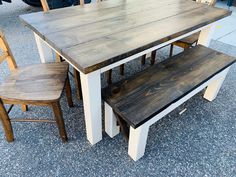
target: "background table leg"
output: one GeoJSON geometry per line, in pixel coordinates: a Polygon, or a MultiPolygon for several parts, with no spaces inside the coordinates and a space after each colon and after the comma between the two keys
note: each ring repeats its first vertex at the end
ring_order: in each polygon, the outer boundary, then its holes
{"type": "Polygon", "coordinates": [[[210,42],[215,29],[215,24],[210,24],[212,25],[208,26],[207,27],[202,29],[199,36],[198,43],[199,44],[203,45],[207,47],[210,45],[210,42]]]}
{"type": "Polygon", "coordinates": [[[209,101],[213,101],[216,97],[222,85],[229,70],[229,68],[228,68],[223,71],[222,72],[220,75],[222,76],[218,77],[220,78],[216,80],[211,83],[207,88],[204,94],[204,98],[208,100],[209,101]]]}
{"type": "Polygon", "coordinates": [[[101,87],[100,70],[87,74],[80,73],[83,98],[84,107],[85,119],[86,126],[87,138],[92,145],[96,144],[98,142],[102,139],[102,125],[101,104],[101,87]]]}
{"type": "Polygon", "coordinates": [[[38,49],[41,61],[41,63],[45,63],[49,61],[53,61],[54,57],[52,49],[35,33],[34,32],[36,42],[38,49]]]}

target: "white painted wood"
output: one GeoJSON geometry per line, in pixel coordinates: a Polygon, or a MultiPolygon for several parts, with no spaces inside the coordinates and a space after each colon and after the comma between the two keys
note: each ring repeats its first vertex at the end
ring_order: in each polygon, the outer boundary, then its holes
{"type": "Polygon", "coordinates": [[[102,125],[101,104],[101,85],[100,74],[101,76],[100,70],[97,70],[97,71],[87,74],[80,73],[82,89],[85,118],[87,137],[87,138],[92,145],[96,144],[98,142],[102,139],[102,125]]]}
{"type": "Polygon", "coordinates": [[[120,65],[128,62],[138,58],[146,54],[149,55],[150,55],[151,52],[155,50],[159,49],[168,45],[176,41],[184,38],[200,31],[201,31],[206,28],[207,28],[208,30],[209,26],[211,26],[214,24],[210,24],[210,25],[208,25],[195,30],[178,37],[163,43],[156,46],[150,48],[141,52],[126,58],[124,58],[124,59],[112,64],[108,66],[106,66],[101,69],[101,73],[105,72],[118,66],[120,66],[120,65]]]}
{"type": "Polygon", "coordinates": [[[145,125],[143,125],[135,129],[132,127],[130,127],[129,143],[128,148],[128,153],[133,160],[136,161],[138,160],[144,155],[146,146],[147,138],[148,136],[149,126],[145,125]]]}
{"type": "Polygon", "coordinates": [[[208,86],[205,92],[203,97],[209,101],[213,101],[216,97],[225,79],[225,77],[226,77],[229,70],[229,68],[223,72],[222,73],[220,78],[216,80],[215,79],[212,83],[211,82],[208,86]]]}
{"type": "Polygon", "coordinates": [[[120,128],[117,124],[117,120],[114,113],[112,108],[105,102],[104,105],[105,103],[105,131],[111,138],[115,137],[118,133],[119,135],[120,129],[120,128]]]}
{"type": "Polygon", "coordinates": [[[48,61],[52,61],[54,58],[53,52],[51,48],[52,47],[49,47],[35,32],[34,34],[37,46],[41,61],[41,63],[46,63],[48,61]]]}
{"type": "Polygon", "coordinates": [[[213,24],[201,30],[198,41],[198,44],[205,45],[203,46],[209,47],[210,43],[211,40],[216,26],[216,23],[213,24]]]}

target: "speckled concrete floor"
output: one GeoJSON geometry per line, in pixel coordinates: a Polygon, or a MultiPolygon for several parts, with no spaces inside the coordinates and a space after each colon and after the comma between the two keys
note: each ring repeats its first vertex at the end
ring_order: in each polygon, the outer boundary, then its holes
{"type": "MultiPolygon", "coordinates": [[[[40,123],[14,123],[13,127],[15,134],[15,139],[14,143],[9,144],[5,141],[2,129],[0,126],[0,177],[23,176],[23,177],[42,176],[116,176],[184,176],[188,177],[193,176],[236,176],[236,91],[236,66],[233,66],[217,98],[214,102],[210,103],[202,99],[202,93],[198,94],[167,116],[151,127],[149,134],[145,156],[137,162],[133,162],[129,157],[127,153],[127,144],[120,134],[112,140],[104,133],[103,135],[104,139],[93,147],[86,141],[85,127],[82,102],[74,99],[75,107],[69,109],[63,96],[61,102],[68,134],[70,141],[66,144],[61,143],[58,134],[57,129],[55,125],[40,123]],[[185,108],[188,110],[181,115],[178,113],[185,108]]],[[[4,29],[7,38],[10,44],[17,61],[18,65],[22,66],[35,63],[39,63],[39,58],[32,33],[19,22],[18,15],[39,10],[30,7],[24,4],[19,0],[15,0],[13,4],[6,4],[0,7],[0,28],[4,29]]],[[[13,117],[49,117],[53,115],[49,108],[30,106],[28,113],[22,113],[19,107],[15,107],[9,116],[13,117]]],[[[236,57],[236,47],[212,40],[211,47],[236,57]]],[[[126,69],[126,77],[142,69],[137,60],[126,65],[130,70],[126,69]]],[[[160,61],[166,57],[168,48],[158,51],[158,57],[160,61]]],[[[8,73],[5,63],[0,68],[1,76],[8,73]]],[[[116,72],[114,78],[117,80],[121,79],[116,72]]],[[[102,79],[103,85],[105,85],[104,78],[102,79]]],[[[75,96],[75,89],[73,93],[75,96]]]]}

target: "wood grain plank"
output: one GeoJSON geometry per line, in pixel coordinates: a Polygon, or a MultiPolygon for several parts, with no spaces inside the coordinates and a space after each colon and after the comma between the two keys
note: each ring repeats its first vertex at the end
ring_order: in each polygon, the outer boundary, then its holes
{"type": "Polygon", "coordinates": [[[188,49],[187,51],[161,63],[147,69],[134,76],[112,86],[107,88],[103,92],[104,98],[123,119],[135,128],[147,121],[167,107],[177,101],[203,83],[210,79],[216,74],[231,65],[236,61],[234,58],[200,45],[192,49],[188,49]]]}
{"type": "MultiPolygon", "coordinates": [[[[111,9],[115,11],[117,10],[115,9],[120,7],[118,6],[128,6],[136,4],[136,3],[142,5],[146,5],[149,3],[143,3],[143,0],[126,0],[128,1],[120,0],[114,0],[110,1],[109,0],[97,3],[86,4],[83,6],[74,6],[61,9],[54,9],[47,13],[41,12],[34,13],[22,15],[20,15],[20,18],[27,24],[25,25],[39,23],[44,23],[50,21],[54,21],[54,20],[66,18],[75,16],[80,15],[97,13],[97,11],[105,11],[111,9]]],[[[157,1],[154,3],[162,4],[169,1],[163,0],[159,0],[161,1],[157,1]]],[[[151,0],[147,0],[151,2],[153,1],[151,0]]]]}
{"type": "Polygon", "coordinates": [[[156,8],[149,7],[155,0],[147,0],[144,4],[142,0],[133,1],[135,0],[123,1],[115,0],[112,3],[107,1],[102,2],[95,5],[88,5],[83,8],[79,7],[77,9],[71,8],[60,9],[59,11],[50,11],[49,13],[28,15],[22,17],[26,24],[30,27],[58,52],[69,60],[76,67],[85,74],[96,70],[135,54],[144,50],[202,27],[230,15],[230,11],[215,8],[185,0],[178,0],[170,5],[171,0],[163,0],[153,3],[156,8]],[[47,23],[50,27],[47,34],[46,25],[40,28],[40,23],[47,23]],[[68,17],[73,18],[67,22],[63,25],[63,20],[68,17]],[[51,24],[57,24],[54,32],[53,30],[51,24]],[[81,16],[82,21],[77,22],[76,18],[81,16]],[[143,3],[140,8],[137,4],[140,4],[143,3]],[[34,21],[29,18],[35,17],[34,21]],[[148,10],[141,10],[147,8],[151,8],[148,10]],[[98,18],[96,14],[100,14],[98,18]],[[38,29],[34,26],[35,23],[38,29]]]}
{"type": "MultiPolygon", "coordinates": [[[[81,14],[70,17],[57,19],[53,21],[50,21],[42,23],[36,23],[31,25],[33,28],[40,32],[41,35],[58,32],[60,31],[63,32],[72,32],[76,31],[76,32],[80,29],[74,28],[77,27],[93,23],[101,22],[108,19],[112,19],[110,21],[114,18],[114,22],[119,17],[123,18],[128,17],[131,15],[136,14],[134,13],[148,12],[153,9],[159,10],[167,6],[172,7],[179,8],[175,6],[178,3],[185,4],[186,7],[190,6],[189,1],[183,0],[169,0],[157,2],[156,0],[149,0],[151,1],[147,4],[143,5],[143,2],[138,1],[137,3],[133,4],[128,4],[114,8],[109,8],[102,11],[93,11],[95,12],[81,14]],[[70,31],[65,31],[68,30],[70,31]]],[[[194,4],[197,8],[200,4],[194,4]]],[[[154,13],[155,15],[155,12],[151,12],[154,13]]],[[[89,25],[88,28],[90,28],[89,25]]]]}
{"type": "Polygon", "coordinates": [[[90,24],[83,26],[78,27],[59,32],[54,33],[45,35],[46,40],[51,41],[55,44],[61,49],[68,48],[72,46],[87,42],[96,39],[120,32],[125,31],[132,29],[137,28],[146,24],[150,24],[150,23],[159,21],[173,16],[190,12],[198,8],[203,8],[203,5],[195,4],[191,7],[189,3],[182,2],[181,7],[176,7],[176,5],[172,4],[168,6],[169,11],[167,11],[162,7],[158,7],[154,9],[149,10],[126,16],[122,16],[95,23],[90,24]]]}
{"type": "MultiPolygon", "coordinates": [[[[220,9],[205,6],[202,8],[196,9],[186,13],[178,15],[155,22],[141,26],[122,32],[117,33],[104,37],[103,37],[68,48],[62,49],[62,54],[64,56],[73,64],[83,72],[88,73],[106,66],[142,51],[144,50],[182,35],[209,24],[225,17],[232,13],[226,10],[220,9]]],[[[45,40],[50,44],[58,50],[59,50],[60,52],[61,48],[56,48],[58,44],[45,40]]]]}
{"type": "Polygon", "coordinates": [[[69,67],[67,63],[63,62],[64,63],[56,63],[42,64],[34,65],[16,69],[12,72],[10,76],[6,77],[4,81],[0,84],[0,98],[4,100],[13,101],[20,101],[29,103],[39,102],[44,102],[46,103],[56,101],[60,99],[65,83],[67,77],[68,67],[69,67]]]}

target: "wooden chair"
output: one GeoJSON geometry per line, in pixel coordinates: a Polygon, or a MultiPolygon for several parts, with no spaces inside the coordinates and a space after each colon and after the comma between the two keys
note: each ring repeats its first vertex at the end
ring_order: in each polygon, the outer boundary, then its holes
{"type": "MultiPolygon", "coordinates": [[[[74,68],[73,69],[73,73],[74,73],[73,75],[75,83],[77,95],[77,97],[79,100],[82,99],[82,91],[80,79],[80,75],[78,71],[74,68]]],[[[50,10],[47,0],[41,0],[42,7],[44,12],[48,12],[50,10]]],[[[56,52],[56,62],[61,62],[63,61],[62,57],[58,54],[56,52]]],[[[84,5],[84,0],[80,0],[80,4],[84,5]]]]}
{"type": "MultiPolygon", "coordinates": [[[[174,46],[177,46],[182,48],[185,49],[192,47],[195,45],[197,45],[199,36],[200,34],[200,32],[199,32],[197,33],[196,33],[187,37],[182,39],[175,42],[170,45],[170,52],[169,56],[171,57],[173,54],[173,50],[174,46]]],[[[196,0],[197,3],[203,3],[207,4],[211,6],[214,6],[216,2],[216,0],[196,0]]]]}
{"type": "Polygon", "coordinates": [[[63,142],[67,142],[67,136],[66,132],[59,100],[60,100],[64,86],[66,88],[66,92],[68,104],[71,108],[73,105],[69,80],[68,75],[69,66],[66,62],[60,63],[56,63],[40,64],[24,67],[18,68],[14,58],[7,42],[2,32],[0,32],[0,51],[4,54],[0,54],[0,63],[6,60],[8,64],[11,74],[1,83],[0,88],[0,119],[2,123],[6,138],[8,142],[12,142],[14,139],[11,122],[41,122],[56,123],[58,127],[60,136],[63,142]],[[49,106],[53,109],[55,120],[48,120],[22,119],[10,119],[8,114],[11,110],[14,104],[44,106],[49,106]],[[7,112],[6,108],[5,110],[4,104],[12,104],[7,112]]]}

